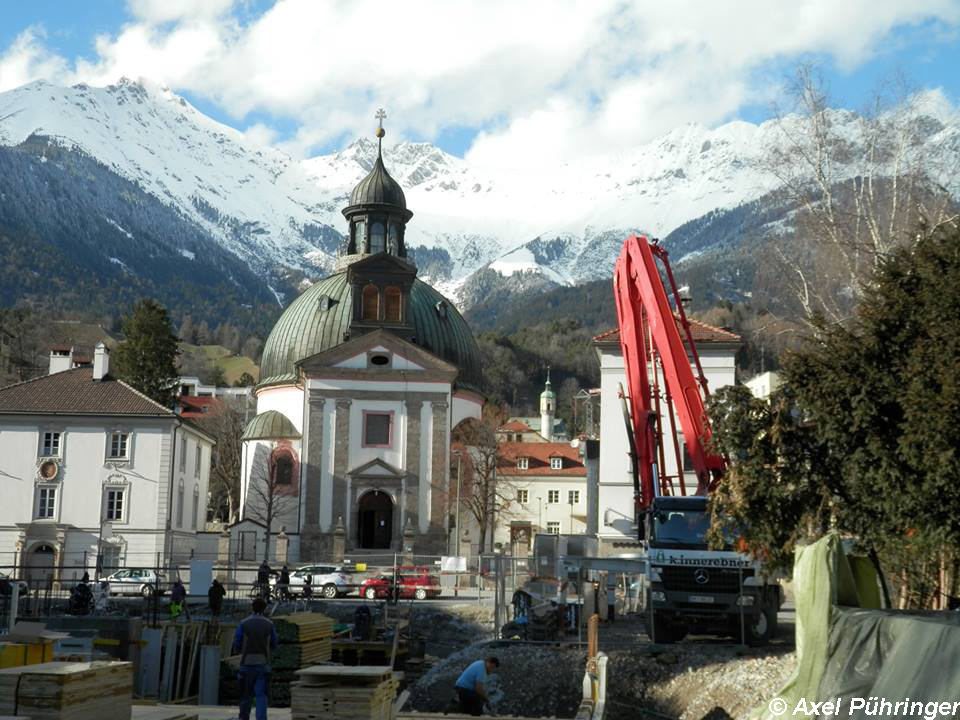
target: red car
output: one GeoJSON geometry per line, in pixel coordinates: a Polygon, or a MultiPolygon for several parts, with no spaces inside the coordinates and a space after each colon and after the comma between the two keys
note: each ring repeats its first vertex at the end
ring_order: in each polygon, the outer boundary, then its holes
{"type": "MultiPolygon", "coordinates": [[[[441,596],[441,589],[439,579],[436,575],[431,575],[429,568],[409,567],[398,568],[397,576],[400,598],[413,598],[419,600],[441,596]]],[[[393,576],[379,575],[365,580],[360,586],[360,595],[368,599],[385,598],[390,597],[393,584],[393,576]]]]}

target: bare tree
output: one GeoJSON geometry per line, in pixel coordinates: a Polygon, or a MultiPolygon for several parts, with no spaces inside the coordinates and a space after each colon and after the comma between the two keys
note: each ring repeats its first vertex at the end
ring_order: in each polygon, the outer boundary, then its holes
{"type": "Polygon", "coordinates": [[[503,462],[496,432],[506,420],[506,415],[501,408],[488,402],[480,419],[464,422],[454,432],[455,452],[460,451],[462,455],[461,506],[472,514],[477,523],[480,533],[479,551],[484,552],[491,549],[498,518],[508,510],[516,495],[515,491],[511,491],[508,483],[498,478],[498,469],[503,462]]]}
{"type": "Polygon", "coordinates": [[[296,484],[291,456],[285,454],[269,453],[264,446],[258,445],[255,451],[245,505],[245,516],[262,523],[265,527],[267,536],[264,551],[264,561],[269,561],[269,539],[273,531],[272,527],[275,520],[288,515],[297,505],[296,484]]]}
{"type": "Polygon", "coordinates": [[[781,139],[769,150],[764,166],[780,183],[780,195],[787,206],[795,209],[793,233],[781,233],[770,242],[772,278],[781,289],[785,286],[808,319],[820,314],[830,322],[843,322],[861,296],[864,283],[880,261],[896,247],[957,220],[956,207],[943,183],[956,174],[957,167],[945,167],[951,154],[931,151],[930,137],[937,131],[936,121],[923,114],[919,98],[899,79],[876,92],[869,107],[855,116],[846,111],[832,109],[821,76],[810,66],[801,66],[789,93],[791,114],[776,113],[781,139]]]}
{"type": "Polygon", "coordinates": [[[242,445],[241,439],[247,420],[244,400],[225,399],[211,408],[211,412],[200,420],[201,426],[215,438],[216,442],[210,476],[210,508],[213,514],[212,520],[230,523],[236,521],[239,509],[242,445]]]}

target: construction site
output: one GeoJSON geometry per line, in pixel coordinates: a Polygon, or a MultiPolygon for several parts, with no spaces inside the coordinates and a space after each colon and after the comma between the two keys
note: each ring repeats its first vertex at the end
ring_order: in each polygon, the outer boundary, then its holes
{"type": "Polygon", "coordinates": [[[485,714],[508,718],[575,718],[579,720],[770,718],[789,713],[861,717],[878,714],[878,702],[898,700],[904,715],[955,715],[960,647],[960,616],[950,610],[893,610],[875,564],[848,537],[832,531],[796,550],[792,572],[777,574],[734,540],[710,540],[710,498],[727,471],[728,460],[711,449],[701,365],[664,250],[644,238],[632,237],[625,242],[614,282],[626,383],[620,394],[633,471],[635,552],[603,554],[590,534],[540,534],[524,554],[497,551],[477,557],[344,555],[342,542],[314,596],[310,579],[322,566],[307,566],[278,574],[264,564],[255,572],[200,559],[133,578],[134,598],[114,597],[129,573],[66,584],[38,586],[10,577],[2,580],[3,641],[0,645],[0,716],[38,720],[225,720],[249,714],[253,688],[243,680],[246,653],[241,626],[253,611],[271,622],[278,642],[267,654],[269,715],[294,720],[384,720],[471,716],[462,707],[465,671],[479,663],[490,670],[477,685],[485,714]],[[668,474],[664,453],[680,451],[664,438],[682,431],[693,472],[668,474]],[[177,580],[168,594],[164,574],[177,580]]]}

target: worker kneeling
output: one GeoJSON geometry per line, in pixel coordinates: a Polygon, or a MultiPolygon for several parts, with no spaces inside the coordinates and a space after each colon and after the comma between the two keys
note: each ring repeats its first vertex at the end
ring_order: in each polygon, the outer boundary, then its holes
{"type": "Polygon", "coordinates": [[[455,685],[455,689],[459,711],[474,716],[482,715],[484,706],[489,700],[487,689],[488,674],[496,672],[499,667],[499,660],[492,656],[482,660],[477,660],[469,665],[460,676],[455,685]]]}

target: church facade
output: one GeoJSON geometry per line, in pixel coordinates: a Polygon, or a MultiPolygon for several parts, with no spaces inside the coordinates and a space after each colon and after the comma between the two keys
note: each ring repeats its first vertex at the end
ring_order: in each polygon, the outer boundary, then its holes
{"type": "Polygon", "coordinates": [[[480,417],[483,401],[478,347],[463,317],[441,294],[417,278],[417,269],[407,256],[403,235],[411,218],[401,186],[387,173],[380,152],[372,170],[355,188],[343,213],[348,225],[347,245],[334,274],[314,284],[285,310],[266,341],[256,395],[257,414],[244,431],[242,494],[243,520],[269,526],[272,534],[282,530],[290,537],[290,562],[341,560],[343,555],[446,554],[450,511],[450,441],[452,429],[463,420],[480,417]]]}

